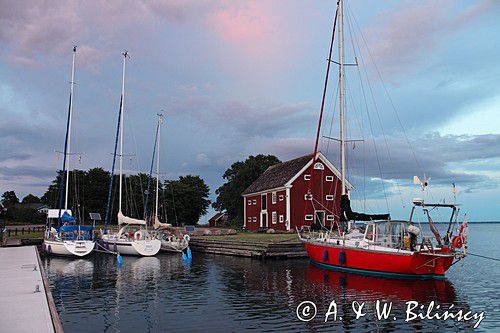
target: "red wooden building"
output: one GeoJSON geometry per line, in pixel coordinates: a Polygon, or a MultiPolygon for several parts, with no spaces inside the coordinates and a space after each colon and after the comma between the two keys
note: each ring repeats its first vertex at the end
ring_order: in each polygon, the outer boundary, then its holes
{"type": "Polygon", "coordinates": [[[209,219],[209,227],[222,227],[226,226],[227,222],[227,216],[225,213],[219,212],[209,219]]]}
{"type": "Polygon", "coordinates": [[[325,225],[330,225],[334,220],[338,221],[338,216],[340,212],[340,206],[341,186],[340,173],[323,154],[318,153],[316,161],[313,166],[312,154],[271,166],[253,183],[242,193],[244,205],[244,227],[248,230],[254,230],[270,228],[281,230],[290,230],[303,225],[311,225],[316,219],[325,225]],[[310,188],[312,196],[307,194],[310,188]]]}

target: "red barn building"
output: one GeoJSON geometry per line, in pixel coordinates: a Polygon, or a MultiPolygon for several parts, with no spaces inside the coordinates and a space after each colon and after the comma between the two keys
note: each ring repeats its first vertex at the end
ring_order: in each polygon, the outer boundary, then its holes
{"type": "Polygon", "coordinates": [[[340,173],[323,154],[318,153],[316,161],[313,166],[312,154],[271,166],[253,183],[242,193],[244,205],[244,227],[248,230],[254,230],[270,228],[281,230],[290,230],[303,225],[311,225],[316,218],[324,225],[329,225],[338,218],[340,211],[341,184],[340,173]],[[308,195],[309,188],[313,195],[308,195]]]}
{"type": "Polygon", "coordinates": [[[209,219],[209,227],[221,227],[226,226],[227,222],[227,216],[225,213],[219,212],[209,219]]]}

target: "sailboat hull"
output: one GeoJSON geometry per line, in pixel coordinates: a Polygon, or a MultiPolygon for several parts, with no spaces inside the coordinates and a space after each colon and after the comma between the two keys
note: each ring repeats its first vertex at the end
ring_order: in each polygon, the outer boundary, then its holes
{"type": "Polygon", "coordinates": [[[305,248],[309,256],[314,264],[322,268],[347,271],[357,273],[407,278],[443,278],[445,273],[453,263],[454,257],[453,253],[446,249],[437,250],[433,253],[428,252],[392,251],[381,251],[357,248],[342,247],[331,244],[321,244],[318,242],[304,242],[305,248]]]}
{"type": "Polygon", "coordinates": [[[161,247],[161,241],[157,239],[143,240],[132,240],[132,241],[108,238],[106,234],[103,238],[103,245],[108,249],[112,251],[120,253],[122,255],[147,256],[154,256],[160,251],[161,247]]]}
{"type": "Polygon", "coordinates": [[[54,240],[44,240],[43,244],[43,248],[46,253],[53,255],[65,256],[76,257],[83,257],[88,255],[94,250],[95,242],[87,240],[60,240],[62,241],[54,240]]]}

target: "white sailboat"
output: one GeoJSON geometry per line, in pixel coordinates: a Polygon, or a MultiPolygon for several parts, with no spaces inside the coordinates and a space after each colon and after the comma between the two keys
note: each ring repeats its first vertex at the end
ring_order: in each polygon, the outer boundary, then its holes
{"type": "Polygon", "coordinates": [[[122,90],[120,108],[120,142],[119,165],[119,200],[118,223],[121,229],[116,233],[107,233],[102,236],[103,245],[108,249],[119,253],[125,255],[152,256],[156,255],[159,251],[161,246],[160,240],[156,239],[154,235],[147,230],[147,225],[145,220],[128,217],[122,213],[122,193],[123,171],[122,167],[123,157],[123,131],[124,99],[125,77],[126,61],[128,54],[126,50],[123,54],[122,90]]]}
{"type": "Polygon", "coordinates": [[[74,222],[76,221],[68,207],[69,168],[69,161],[67,157],[70,155],[70,150],[73,106],[74,80],[75,69],[76,45],[73,49],[72,67],[70,89],[70,94],[68,115],[66,136],[65,141],[61,187],[59,209],[52,209],[48,211],[47,220],[47,226],[44,238],[43,247],[46,252],[50,254],[58,255],[82,257],[88,255],[94,249],[95,243],[92,239],[93,228],[89,226],[83,226],[74,222]],[[64,209],[62,209],[62,186],[65,190],[64,209]]]}
{"type": "Polygon", "coordinates": [[[188,250],[189,242],[189,235],[180,236],[177,229],[173,228],[171,224],[160,222],[158,217],[159,199],[159,189],[160,167],[160,143],[161,125],[163,121],[163,114],[158,114],[157,132],[156,133],[157,150],[156,177],[156,191],[154,221],[153,225],[156,232],[156,236],[161,242],[161,251],[172,252],[176,252],[180,253],[188,250]]]}

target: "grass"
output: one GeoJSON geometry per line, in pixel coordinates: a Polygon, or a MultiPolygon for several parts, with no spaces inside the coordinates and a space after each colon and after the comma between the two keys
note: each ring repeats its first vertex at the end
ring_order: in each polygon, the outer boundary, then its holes
{"type": "Polygon", "coordinates": [[[44,236],[44,232],[42,231],[33,232],[27,233],[26,231],[23,235],[19,230],[17,235],[16,235],[12,232],[9,238],[10,239],[32,239],[43,238],[44,236]]]}
{"type": "Polygon", "coordinates": [[[258,233],[242,232],[235,235],[216,235],[200,236],[199,235],[200,239],[219,240],[244,241],[251,242],[267,243],[288,242],[299,242],[297,234],[274,234],[258,233]]]}

